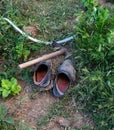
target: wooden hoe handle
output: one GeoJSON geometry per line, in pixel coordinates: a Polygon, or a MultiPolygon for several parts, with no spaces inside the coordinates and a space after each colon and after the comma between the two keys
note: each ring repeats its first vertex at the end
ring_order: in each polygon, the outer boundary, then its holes
{"type": "Polygon", "coordinates": [[[55,57],[56,56],[60,55],[65,53],[67,51],[64,49],[62,49],[60,50],[46,55],[43,55],[43,56],[33,60],[20,64],[19,63],[19,68],[22,69],[33,65],[39,62],[47,60],[55,57]]]}

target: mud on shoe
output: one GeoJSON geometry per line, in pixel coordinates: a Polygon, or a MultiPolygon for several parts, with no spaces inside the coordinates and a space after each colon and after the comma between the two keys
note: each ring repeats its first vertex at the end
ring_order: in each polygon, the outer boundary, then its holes
{"type": "Polygon", "coordinates": [[[73,81],[75,80],[75,76],[76,72],[72,64],[71,60],[68,59],[66,60],[62,63],[58,69],[58,71],[56,75],[54,80],[53,91],[54,96],[59,97],[63,96],[67,90],[70,86],[73,81]]]}

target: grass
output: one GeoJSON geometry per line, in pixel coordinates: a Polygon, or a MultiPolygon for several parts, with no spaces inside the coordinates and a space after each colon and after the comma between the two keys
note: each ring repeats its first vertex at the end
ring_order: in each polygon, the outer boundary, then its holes
{"type": "MultiPolygon", "coordinates": [[[[80,102],[86,111],[86,112],[91,113],[93,119],[96,124],[96,129],[111,130],[114,128],[114,104],[113,106],[114,98],[114,61],[113,57],[114,55],[113,51],[114,47],[113,42],[114,44],[114,16],[111,12],[111,7],[110,9],[101,7],[93,0],[88,1],[82,0],[82,1],[84,8],[84,13],[83,11],[78,15],[77,16],[77,21],[80,23],[77,23],[76,27],[76,31],[78,35],[76,39],[78,43],[75,47],[76,48],[75,53],[75,58],[76,64],[78,71],[78,75],[80,75],[80,79],[77,85],[70,91],[72,91],[71,96],[73,96],[76,100],[80,102]]],[[[113,6],[112,9],[113,11],[113,6]]]]}
{"type": "Polygon", "coordinates": [[[11,117],[8,113],[8,108],[2,106],[4,105],[0,104],[0,129],[3,130],[34,130],[34,129],[26,125],[24,121],[23,123],[23,121],[18,123],[14,121],[13,117],[11,117]]]}
{"type": "MultiPolygon", "coordinates": [[[[21,3],[18,1],[13,1],[14,5],[16,5],[19,10],[24,16],[28,22],[25,23],[24,25],[26,26],[29,21],[29,23],[36,23],[38,26],[38,30],[39,28],[40,34],[39,33],[38,37],[44,40],[52,41],[55,40],[66,37],[67,34],[67,36],[72,34],[71,30],[73,29],[68,27],[72,24],[73,26],[73,19],[75,19],[75,13],[78,11],[74,9],[77,7],[77,2],[73,1],[66,0],[56,1],[58,0],[52,1],[53,0],[48,1],[44,0],[45,1],[40,1],[38,2],[34,0],[28,1],[30,0],[25,0],[27,1],[22,1],[21,3]]],[[[20,23],[22,23],[21,21],[20,23]]]]}
{"type": "MultiPolygon", "coordinates": [[[[113,130],[114,126],[114,58],[113,60],[114,53],[113,51],[114,47],[113,42],[114,44],[114,15],[111,13],[113,9],[113,7],[108,9],[109,8],[104,8],[100,6],[93,0],[82,0],[83,7],[81,11],[77,14],[75,29],[77,34],[76,43],[74,46],[74,54],[78,78],[78,84],[72,88],[71,88],[69,92],[64,98],[65,100],[65,98],[69,100],[71,99],[71,97],[75,99],[80,105],[79,105],[83,110],[84,111],[89,114],[92,118],[95,124],[95,128],[93,129],[100,130],[98,129],[107,130],[113,130]]],[[[55,111],[56,115],[61,112],[61,113],[65,110],[58,110],[59,111],[55,111]]],[[[45,121],[45,122],[50,120],[49,116],[48,116],[45,121]]],[[[50,113],[53,113],[53,106],[51,109],[50,113]]],[[[63,100],[61,106],[65,106],[63,100]]],[[[87,129],[85,128],[78,128],[81,129],[87,129]]],[[[56,106],[59,105],[56,102],[56,106]]]]}
{"type": "MultiPolygon", "coordinates": [[[[78,11],[74,9],[77,7],[77,2],[66,0],[58,1],[60,2],[54,1],[40,1],[38,2],[34,0],[29,1],[29,0],[22,1],[22,2],[11,0],[13,1],[10,1],[6,0],[6,1],[2,0],[1,3],[0,9],[1,9],[0,13],[1,17],[6,17],[13,21],[16,25],[22,29],[26,26],[34,23],[37,25],[39,32],[37,38],[43,40],[49,41],[58,40],[62,39],[74,33],[72,31],[75,17],[75,13],[78,11]]],[[[1,76],[5,78],[11,78],[12,76],[16,77],[18,76],[17,72],[18,73],[15,69],[18,64],[26,61],[30,58],[32,58],[28,56],[33,52],[40,50],[43,46],[39,44],[33,44],[14,30],[7,22],[1,20],[0,24],[1,28],[0,35],[1,35],[0,42],[1,42],[0,47],[0,51],[2,56],[5,60],[3,64],[2,65],[4,73],[2,72],[1,76]]]]}
{"type": "MultiPolygon", "coordinates": [[[[61,115],[66,117],[70,115],[64,110],[64,104],[72,98],[79,102],[83,107],[84,111],[85,111],[92,115],[93,119],[96,124],[96,129],[110,130],[113,129],[114,115],[114,109],[113,105],[114,99],[114,74],[114,63],[113,65],[114,60],[113,58],[114,54],[113,50],[114,48],[113,44],[114,40],[113,35],[113,30],[114,16],[110,14],[110,10],[106,8],[101,7],[93,0],[82,0],[81,5],[79,1],[71,0],[48,0],[41,1],[31,0],[22,0],[21,2],[17,0],[2,0],[0,3],[0,17],[6,17],[13,21],[16,25],[22,29],[26,26],[34,23],[37,25],[39,32],[37,38],[39,39],[48,41],[59,40],[76,33],[78,34],[76,41],[73,47],[75,60],[76,65],[75,66],[78,71],[79,79],[77,85],[71,89],[61,102],[54,104],[49,108],[50,114],[38,121],[38,125],[42,126],[52,118],[57,115],[61,115]]],[[[4,21],[0,21],[0,50],[1,54],[0,59],[2,62],[2,72],[0,72],[0,83],[2,79],[10,79],[13,77],[20,79],[29,81],[29,77],[31,74],[31,70],[24,70],[20,72],[17,68],[18,64],[26,61],[33,58],[31,54],[44,48],[46,49],[45,45],[34,44],[30,41],[29,41],[14,30],[8,23],[4,21]]],[[[85,128],[78,128],[81,129],[87,129],[85,128]]]]}
{"type": "MultiPolygon", "coordinates": [[[[21,2],[17,0],[4,0],[0,1],[0,16],[8,18],[15,23],[18,27],[22,29],[27,26],[31,24],[36,24],[39,32],[36,38],[47,41],[59,40],[64,38],[73,34],[73,27],[75,20],[75,13],[79,12],[76,10],[78,6],[77,1],[63,0],[54,0],[46,1],[48,0],[41,1],[31,0],[22,0],[21,2]]],[[[0,73],[0,85],[2,79],[6,79],[9,80],[13,77],[17,78],[18,80],[21,79],[21,80],[29,82],[30,80],[31,72],[32,71],[27,69],[20,71],[17,68],[18,64],[29,60],[33,58],[31,55],[37,52],[42,49],[47,49],[48,52],[49,47],[45,47],[44,45],[36,44],[29,41],[20,34],[15,31],[12,26],[11,26],[5,21],[0,21],[0,53],[1,51],[0,60],[2,61],[2,65],[1,66],[2,70],[0,73]]],[[[38,124],[45,124],[46,121],[56,115],[64,115],[68,116],[68,113],[62,111],[64,110],[61,104],[61,103],[57,105],[56,104],[51,107],[50,109],[51,115],[49,115],[45,118],[41,119],[38,124]]],[[[19,124],[14,124],[13,125],[8,125],[6,129],[6,130],[11,128],[9,127],[13,127],[13,129],[17,129],[14,126],[18,127],[19,124]]],[[[22,129],[30,129],[25,126],[24,128],[19,128],[22,129]]],[[[5,123],[3,127],[7,126],[5,123]]]]}

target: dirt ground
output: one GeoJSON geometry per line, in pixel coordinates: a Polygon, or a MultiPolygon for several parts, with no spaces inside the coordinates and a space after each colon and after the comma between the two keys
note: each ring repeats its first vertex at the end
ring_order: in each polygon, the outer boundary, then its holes
{"type": "MultiPolygon", "coordinates": [[[[67,119],[63,118],[62,116],[58,117],[59,116],[55,117],[49,121],[49,123],[42,128],[39,128],[38,123],[37,123],[39,119],[48,114],[48,107],[54,103],[59,101],[61,99],[54,97],[52,91],[50,90],[44,90],[38,89],[37,92],[34,92],[34,84],[24,83],[26,82],[19,81],[19,83],[22,87],[23,89],[19,95],[15,97],[12,97],[4,101],[0,99],[3,105],[9,108],[9,114],[13,116],[17,121],[25,121],[27,125],[31,126],[32,127],[36,130],[63,130],[66,128],[77,128],[85,126],[90,126],[92,130],[93,129],[92,122],[87,116],[77,110],[76,112],[70,111],[69,110],[70,117],[67,119]]],[[[59,56],[53,59],[52,60],[53,67],[52,70],[52,81],[53,79],[54,75],[57,68],[62,62],[64,60],[64,56],[59,56]]],[[[69,109],[72,105],[73,106],[77,104],[72,100],[73,101],[68,104],[69,109]]],[[[47,87],[48,89],[52,88],[53,84],[52,85],[53,81],[49,87],[47,87]]]]}
{"type": "MultiPolygon", "coordinates": [[[[53,97],[52,93],[47,91],[48,92],[44,92],[35,94],[35,98],[34,99],[30,99],[30,92],[31,90],[27,88],[27,86],[23,86],[26,87],[18,96],[14,98],[12,98],[8,100],[3,103],[4,105],[5,106],[9,108],[9,114],[13,116],[17,121],[25,121],[27,125],[31,126],[32,127],[36,130],[41,130],[37,124],[38,121],[41,117],[46,115],[47,113],[48,115],[48,107],[54,103],[55,102],[59,101],[60,99],[53,97]]],[[[64,130],[65,127],[77,128],[87,126],[91,126],[91,129],[93,129],[92,122],[87,116],[81,113],[77,110],[74,114],[74,112],[72,112],[68,114],[73,115],[67,119],[64,118],[60,116],[61,117],[54,117],[54,119],[51,119],[48,124],[43,127],[42,130],[64,130]],[[62,124],[61,122],[62,120],[62,124]],[[66,122],[68,123],[65,123],[66,122]]],[[[70,105],[67,107],[71,107],[72,106],[69,106],[73,104],[73,101],[72,104],[68,104],[70,105]]]]}
{"type": "MultiPolygon", "coordinates": [[[[39,91],[34,93],[32,88],[35,86],[32,84],[25,83],[21,81],[19,82],[23,89],[19,95],[15,97],[10,98],[4,101],[0,99],[0,100],[5,107],[6,105],[9,109],[9,114],[14,116],[15,120],[20,121],[22,120],[26,122],[26,124],[32,127],[36,130],[41,130],[38,125],[37,123],[39,119],[47,114],[48,114],[48,107],[54,103],[60,100],[62,100],[61,99],[54,97],[51,91],[50,90],[41,92],[39,91]]],[[[78,108],[77,111],[73,112],[74,111],[69,111],[70,117],[67,119],[64,118],[60,116],[61,117],[55,117],[49,121],[50,122],[41,129],[44,130],[64,130],[67,128],[74,130],[78,128],[86,126],[90,126],[90,128],[91,130],[95,128],[94,127],[92,120],[87,117],[88,116],[78,111],[78,108]]],[[[53,59],[52,60],[53,67],[52,70],[52,81],[57,68],[64,59],[64,58],[65,57],[61,56],[53,59]]],[[[112,4],[110,3],[105,3],[104,0],[96,0],[99,2],[103,5],[107,5],[109,6],[112,4]]],[[[74,106],[78,105],[72,100],[68,105],[69,108],[73,106],[74,106]]],[[[52,88],[53,84],[53,82],[50,87],[49,85],[49,88],[52,88]]],[[[42,54],[44,53],[42,50],[42,54]]],[[[1,60],[0,63],[2,62],[1,60]]],[[[1,65],[0,68],[1,70],[1,65]]]]}

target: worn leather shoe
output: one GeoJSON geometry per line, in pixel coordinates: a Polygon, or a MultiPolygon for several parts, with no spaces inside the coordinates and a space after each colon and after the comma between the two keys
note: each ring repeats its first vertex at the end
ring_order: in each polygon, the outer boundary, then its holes
{"type": "Polygon", "coordinates": [[[58,69],[58,71],[55,77],[53,89],[53,93],[56,97],[60,97],[63,96],[71,84],[75,79],[76,72],[72,64],[71,60],[68,59],[64,61],[58,69]]]}
{"type": "Polygon", "coordinates": [[[40,62],[37,64],[36,65],[34,72],[33,78],[34,84],[40,87],[45,87],[49,85],[51,78],[51,60],[46,61],[40,62]]]}

